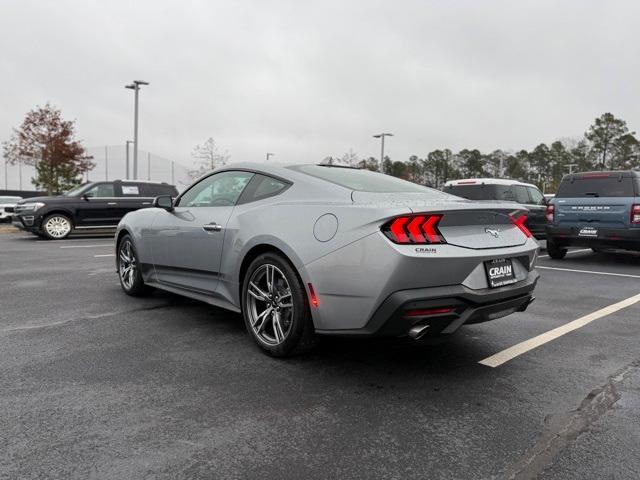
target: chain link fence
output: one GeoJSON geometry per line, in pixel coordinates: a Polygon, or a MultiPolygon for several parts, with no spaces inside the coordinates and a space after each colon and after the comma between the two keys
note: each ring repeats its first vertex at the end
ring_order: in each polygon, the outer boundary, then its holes
{"type": "MultiPolygon", "coordinates": [[[[129,146],[129,167],[127,175],[127,154],[125,145],[111,145],[99,147],[90,147],[86,149],[88,155],[93,156],[94,168],[84,176],[83,181],[98,181],[134,178],[133,169],[133,146],[129,146]]],[[[175,185],[180,192],[190,183],[187,167],[182,164],[153,153],[143,150],[139,150],[138,157],[137,179],[168,183],[175,185]]],[[[20,163],[13,165],[2,162],[0,174],[0,189],[9,190],[30,190],[34,188],[31,180],[35,175],[35,168],[31,166],[20,163]]]]}

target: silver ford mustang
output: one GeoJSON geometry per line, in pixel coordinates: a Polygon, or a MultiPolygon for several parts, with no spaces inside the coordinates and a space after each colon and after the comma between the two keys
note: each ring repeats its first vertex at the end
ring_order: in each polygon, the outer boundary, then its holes
{"type": "Polygon", "coordinates": [[[324,334],[360,336],[443,336],[455,332],[461,325],[495,319],[528,308],[539,276],[534,268],[539,246],[524,225],[526,211],[516,204],[483,204],[466,200],[379,173],[335,166],[258,164],[230,165],[201,178],[175,199],[164,195],[154,199],[154,207],[129,213],[120,222],[116,235],[116,265],[122,289],[129,295],[141,295],[152,286],[242,313],[248,331],[260,347],[273,356],[285,356],[306,351],[324,334]]]}

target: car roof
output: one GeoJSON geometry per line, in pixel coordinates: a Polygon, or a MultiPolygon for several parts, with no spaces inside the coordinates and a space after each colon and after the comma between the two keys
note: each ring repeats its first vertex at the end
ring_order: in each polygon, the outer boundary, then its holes
{"type": "Polygon", "coordinates": [[[466,179],[451,180],[446,182],[445,186],[472,185],[478,184],[493,185],[519,185],[532,187],[537,188],[535,185],[527,183],[512,179],[490,178],[470,178],[466,179]]]}
{"type": "Polygon", "coordinates": [[[576,179],[577,178],[579,179],[587,177],[616,177],[620,176],[625,177],[632,177],[636,178],[640,177],[640,171],[630,170],[620,170],[618,171],[595,171],[581,172],[565,175],[564,180],[576,179]]]}

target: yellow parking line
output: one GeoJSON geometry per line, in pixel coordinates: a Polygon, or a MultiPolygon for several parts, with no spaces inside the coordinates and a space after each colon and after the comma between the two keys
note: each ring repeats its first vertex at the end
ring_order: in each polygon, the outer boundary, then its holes
{"type": "Polygon", "coordinates": [[[580,328],[598,319],[640,302],[640,294],[631,297],[584,316],[566,324],[525,341],[504,350],[482,360],[479,363],[486,366],[494,368],[499,366],[523,354],[570,332],[580,328]]]}

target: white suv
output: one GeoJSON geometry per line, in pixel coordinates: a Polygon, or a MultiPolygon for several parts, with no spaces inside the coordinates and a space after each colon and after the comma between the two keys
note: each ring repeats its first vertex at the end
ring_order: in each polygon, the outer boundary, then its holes
{"type": "Polygon", "coordinates": [[[22,200],[22,197],[16,196],[0,196],[0,221],[11,220],[13,213],[13,209],[16,205],[19,200],[22,200]],[[10,212],[6,211],[7,207],[9,207],[10,212]]]}

